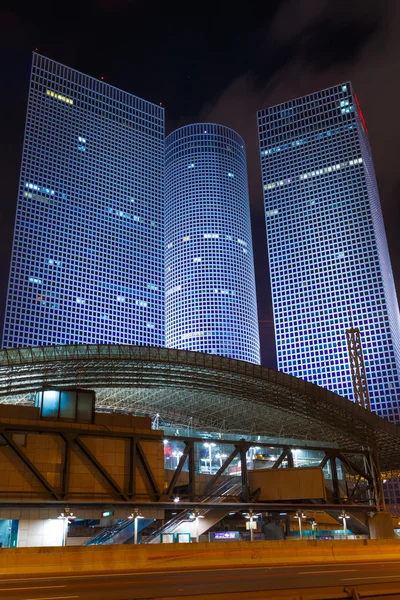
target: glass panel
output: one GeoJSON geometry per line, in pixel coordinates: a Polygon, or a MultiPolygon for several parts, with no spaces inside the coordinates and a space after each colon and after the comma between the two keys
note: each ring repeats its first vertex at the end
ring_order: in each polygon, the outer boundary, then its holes
{"type": "Polygon", "coordinates": [[[42,417],[53,417],[58,418],[59,403],[59,399],[60,393],[56,390],[47,390],[43,392],[42,411],[42,417]]]}
{"type": "Polygon", "coordinates": [[[35,407],[39,407],[40,408],[42,404],[42,396],[43,392],[37,392],[35,395],[35,407]]]}
{"type": "Polygon", "coordinates": [[[76,417],[78,421],[92,422],[93,418],[93,396],[91,393],[79,392],[78,391],[77,413],[76,417]]]}
{"type": "Polygon", "coordinates": [[[0,520],[0,548],[8,548],[12,547],[11,545],[11,541],[12,521],[10,520],[0,520]]]}
{"type": "MultiPolygon", "coordinates": [[[[276,462],[283,451],[283,448],[275,448],[277,447],[269,448],[264,446],[262,447],[256,445],[249,448],[247,455],[247,467],[252,470],[261,469],[271,468],[276,462]]],[[[287,459],[283,459],[285,460],[281,463],[281,467],[287,466],[287,459]]]]}
{"type": "Polygon", "coordinates": [[[296,449],[292,450],[293,457],[294,467],[318,467],[326,454],[322,451],[314,450],[296,449]]]}
{"type": "Polygon", "coordinates": [[[76,391],[61,391],[60,412],[60,419],[66,419],[75,420],[76,416],[76,391]]]}
{"type": "MultiPolygon", "coordinates": [[[[164,465],[165,469],[174,470],[176,469],[178,465],[183,453],[186,445],[182,442],[176,441],[173,438],[172,440],[164,439],[164,465]]],[[[188,462],[186,459],[183,469],[183,471],[188,471],[188,462]]]]}

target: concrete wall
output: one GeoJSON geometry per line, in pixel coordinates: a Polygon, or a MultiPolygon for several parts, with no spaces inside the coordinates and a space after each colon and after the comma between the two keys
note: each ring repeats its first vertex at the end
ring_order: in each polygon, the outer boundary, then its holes
{"type": "Polygon", "coordinates": [[[56,518],[57,519],[37,520],[19,520],[18,541],[18,548],[31,547],[47,547],[62,546],[64,533],[64,521],[56,518]]]}
{"type": "Polygon", "coordinates": [[[398,560],[400,549],[400,541],[392,540],[304,541],[232,542],[217,542],[193,544],[133,545],[81,547],[3,549],[0,553],[0,575],[22,575],[52,573],[83,573],[87,572],[103,574],[115,571],[164,571],[192,569],[245,566],[269,566],[273,565],[350,563],[364,561],[398,560]]]}

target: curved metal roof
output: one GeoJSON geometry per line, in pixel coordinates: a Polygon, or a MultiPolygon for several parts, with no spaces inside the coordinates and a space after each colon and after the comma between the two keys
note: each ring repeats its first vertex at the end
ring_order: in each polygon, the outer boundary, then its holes
{"type": "Polygon", "coordinates": [[[192,428],[235,433],[335,442],[343,449],[356,450],[376,444],[383,470],[397,469],[400,464],[400,430],[394,425],[344,398],[325,389],[283,373],[249,363],[207,354],[162,348],[112,345],[66,345],[58,346],[0,350],[0,403],[32,403],[34,392],[51,387],[81,387],[96,390],[97,408],[137,414],[160,414],[164,421],[181,425],[191,423],[192,428]]]}

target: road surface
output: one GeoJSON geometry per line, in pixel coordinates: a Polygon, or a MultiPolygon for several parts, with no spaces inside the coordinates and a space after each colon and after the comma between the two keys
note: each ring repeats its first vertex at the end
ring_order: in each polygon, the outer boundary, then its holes
{"type": "MultiPolygon", "coordinates": [[[[392,585],[398,584],[400,591],[400,561],[394,562],[339,564],[261,568],[244,568],[192,571],[174,571],[154,573],[142,573],[81,575],[61,574],[57,576],[35,578],[5,577],[0,578],[0,600],[143,600],[188,597],[206,598],[211,594],[217,594],[215,600],[241,597],[244,600],[253,596],[252,592],[261,592],[271,590],[293,590],[297,589],[341,586],[350,588],[364,584],[382,584],[389,581],[392,585]]],[[[264,594],[254,594],[254,598],[269,598],[268,592],[264,594]]]]}

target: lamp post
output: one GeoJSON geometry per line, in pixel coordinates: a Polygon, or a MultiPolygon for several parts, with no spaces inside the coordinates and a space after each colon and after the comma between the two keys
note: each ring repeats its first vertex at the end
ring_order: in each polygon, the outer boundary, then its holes
{"type": "Polygon", "coordinates": [[[254,528],[255,522],[258,518],[258,515],[254,514],[252,509],[250,509],[248,514],[244,517],[249,520],[250,538],[251,543],[252,542],[254,541],[254,528]]]}
{"type": "Polygon", "coordinates": [[[220,467],[222,467],[223,459],[227,458],[228,455],[223,453],[217,453],[215,456],[215,458],[219,459],[220,463],[220,467]]]}
{"type": "Polygon", "coordinates": [[[303,539],[302,526],[301,520],[306,518],[306,516],[302,511],[298,510],[297,510],[294,516],[294,518],[298,520],[299,531],[300,539],[303,539]]]}
{"type": "Polygon", "coordinates": [[[69,507],[67,505],[64,510],[58,517],[58,519],[62,519],[63,521],[63,546],[67,546],[66,545],[68,526],[69,523],[77,517],[71,512],[69,507]]]}
{"type": "Polygon", "coordinates": [[[128,518],[130,519],[134,519],[134,544],[137,545],[138,541],[138,519],[142,519],[144,518],[141,512],[138,508],[135,508],[133,512],[128,518]]]}
{"type": "Polygon", "coordinates": [[[315,539],[316,533],[317,528],[318,530],[318,525],[316,521],[315,520],[311,522],[313,536],[315,539]]]}
{"type": "Polygon", "coordinates": [[[204,447],[208,448],[209,458],[209,473],[212,474],[212,447],[215,447],[216,445],[216,444],[212,442],[210,443],[206,442],[208,443],[204,443],[204,447]]]}
{"type": "Polygon", "coordinates": [[[181,456],[182,458],[183,452],[179,451],[178,451],[173,451],[172,454],[172,456],[176,458],[176,467],[177,469],[181,456]]]}
{"type": "Polygon", "coordinates": [[[350,516],[346,514],[345,510],[344,509],[339,517],[343,522],[343,527],[345,540],[346,539],[348,538],[347,533],[347,520],[350,519],[350,516]]]}

